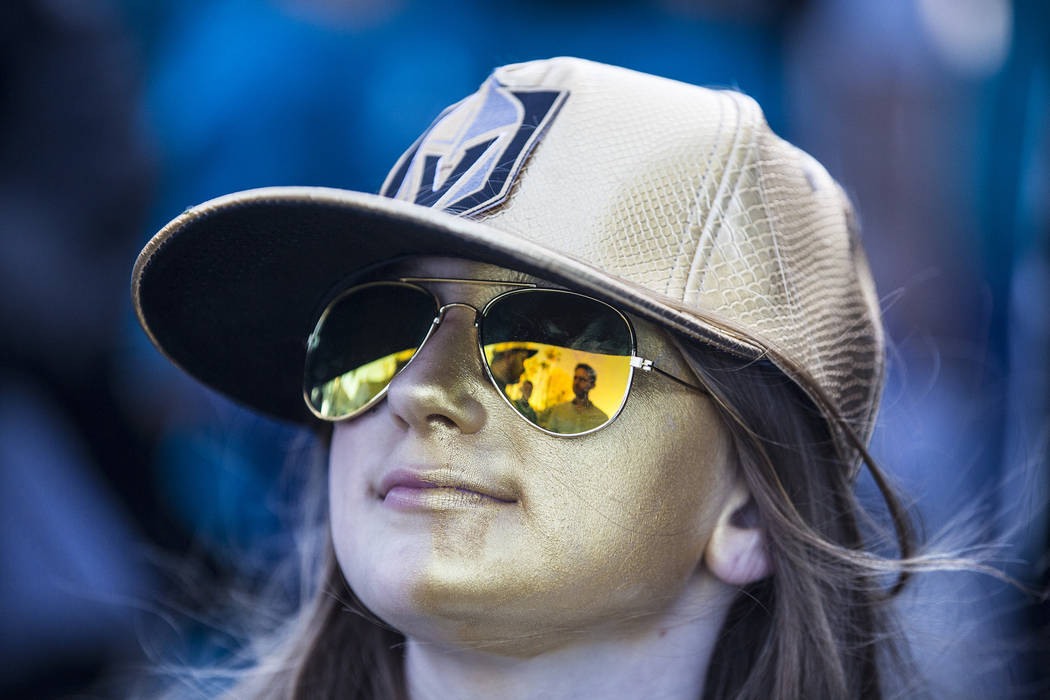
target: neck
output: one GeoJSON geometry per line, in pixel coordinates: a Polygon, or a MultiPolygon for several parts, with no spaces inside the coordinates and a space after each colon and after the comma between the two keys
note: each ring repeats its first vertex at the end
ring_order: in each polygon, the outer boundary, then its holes
{"type": "Polygon", "coordinates": [[[453,697],[468,700],[497,697],[509,700],[541,697],[553,700],[586,697],[696,699],[702,696],[708,663],[735,590],[704,575],[700,580],[668,610],[625,628],[595,630],[581,634],[578,640],[527,658],[512,658],[459,647],[438,645],[409,638],[405,665],[410,699],[429,700],[453,697]]]}

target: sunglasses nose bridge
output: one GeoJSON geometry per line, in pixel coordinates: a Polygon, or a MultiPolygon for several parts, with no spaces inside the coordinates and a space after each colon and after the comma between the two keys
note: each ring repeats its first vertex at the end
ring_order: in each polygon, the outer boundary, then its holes
{"type": "Polygon", "coordinates": [[[451,309],[459,307],[472,312],[473,316],[472,320],[473,326],[477,329],[479,324],[480,312],[478,308],[470,304],[462,302],[450,302],[440,306],[435,317],[430,331],[427,337],[428,339],[440,326],[444,320],[448,311],[451,309]]]}
{"type": "MultiPolygon", "coordinates": [[[[473,322],[476,331],[479,326],[479,320],[481,317],[481,311],[473,304],[469,304],[462,301],[450,301],[438,307],[438,314],[434,319],[434,323],[426,337],[428,338],[436,332],[441,324],[445,319],[445,314],[451,309],[456,309],[457,306],[474,314],[473,322]]],[[[481,357],[482,364],[485,364],[485,353],[482,351],[479,338],[475,337],[475,342],[481,357]]]]}
{"type": "Polygon", "coordinates": [[[461,302],[451,302],[441,306],[438,310],[436,320],[435,318],[436,324],[440,324],[443,321],[447,311],[452,308],[457,307],[468,309],[473,312],[475,325],[477,324],[477,320],[480,312],[475,306],[461,302]]]}

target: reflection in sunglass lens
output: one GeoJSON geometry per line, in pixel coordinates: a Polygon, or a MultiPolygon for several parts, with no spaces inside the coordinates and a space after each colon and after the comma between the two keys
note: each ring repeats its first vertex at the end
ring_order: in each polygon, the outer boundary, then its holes
{"type": "Polygon", "coordinates": [[[379,283],[359,287],[339,298],[325,310],[308,342],[304,386],[304,393],[311,407],[325,418],[336,419],[350,416],[375,398],[414,354],[426,336],[437,310],[434,298],[420,289],[397,283],[379,283]]]}
{"type": "Polygon", "coordinates": [[[631,375],[630,360],[633,350],[631,331],[625,319],[612,307],[591,298],[556,290],[525,290],[500,297],[487,308],[483,323],[481,341],[492,376],[519,413],[540,427],[564,435],[580,434],[602,426],[618,413],[627,395],[631,375]]]}

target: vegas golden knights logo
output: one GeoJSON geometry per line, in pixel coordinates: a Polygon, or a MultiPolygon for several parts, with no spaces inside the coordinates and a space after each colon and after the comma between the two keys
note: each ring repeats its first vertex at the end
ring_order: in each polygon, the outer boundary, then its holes
{"type": "Polygon", "coordinates": [[[466,216],[480,212],[503,201],[527,156],[538,141],[568,95],[566,91],[506,87],[491,76],[478,92],[445,110],[401,158],[386,180],[381,191],[382,195],[466,216]]]}

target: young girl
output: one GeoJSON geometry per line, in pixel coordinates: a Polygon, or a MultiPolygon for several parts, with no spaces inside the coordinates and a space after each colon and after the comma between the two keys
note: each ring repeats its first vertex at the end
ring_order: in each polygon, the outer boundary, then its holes
{"type": "Polygon", "coordinates": [[[157,234],[135,264],[132,293],[140,320],[158,349],[199,380],[258,411],[319,430],[328,446],[328,536],[308,566],[318,582],[304,603],[234,676],[230,698],[879,698],[895,652],[886,602],[901,589],[913,549],[908,521],[866,449],[883,381],[883,338],[876,295],[845,195],[818,163],[771,133],[754,101],[737,93],[713,91],[577,59],[561,58],[498,68],[478,92],[446,110],[394,166],[379,196],[319,188],[273,188],[233,194],[190,209],[157,234]],[[866,467],[886,498],[901,559],[882,559],[865,548],[852,482],[866,467]]]}

